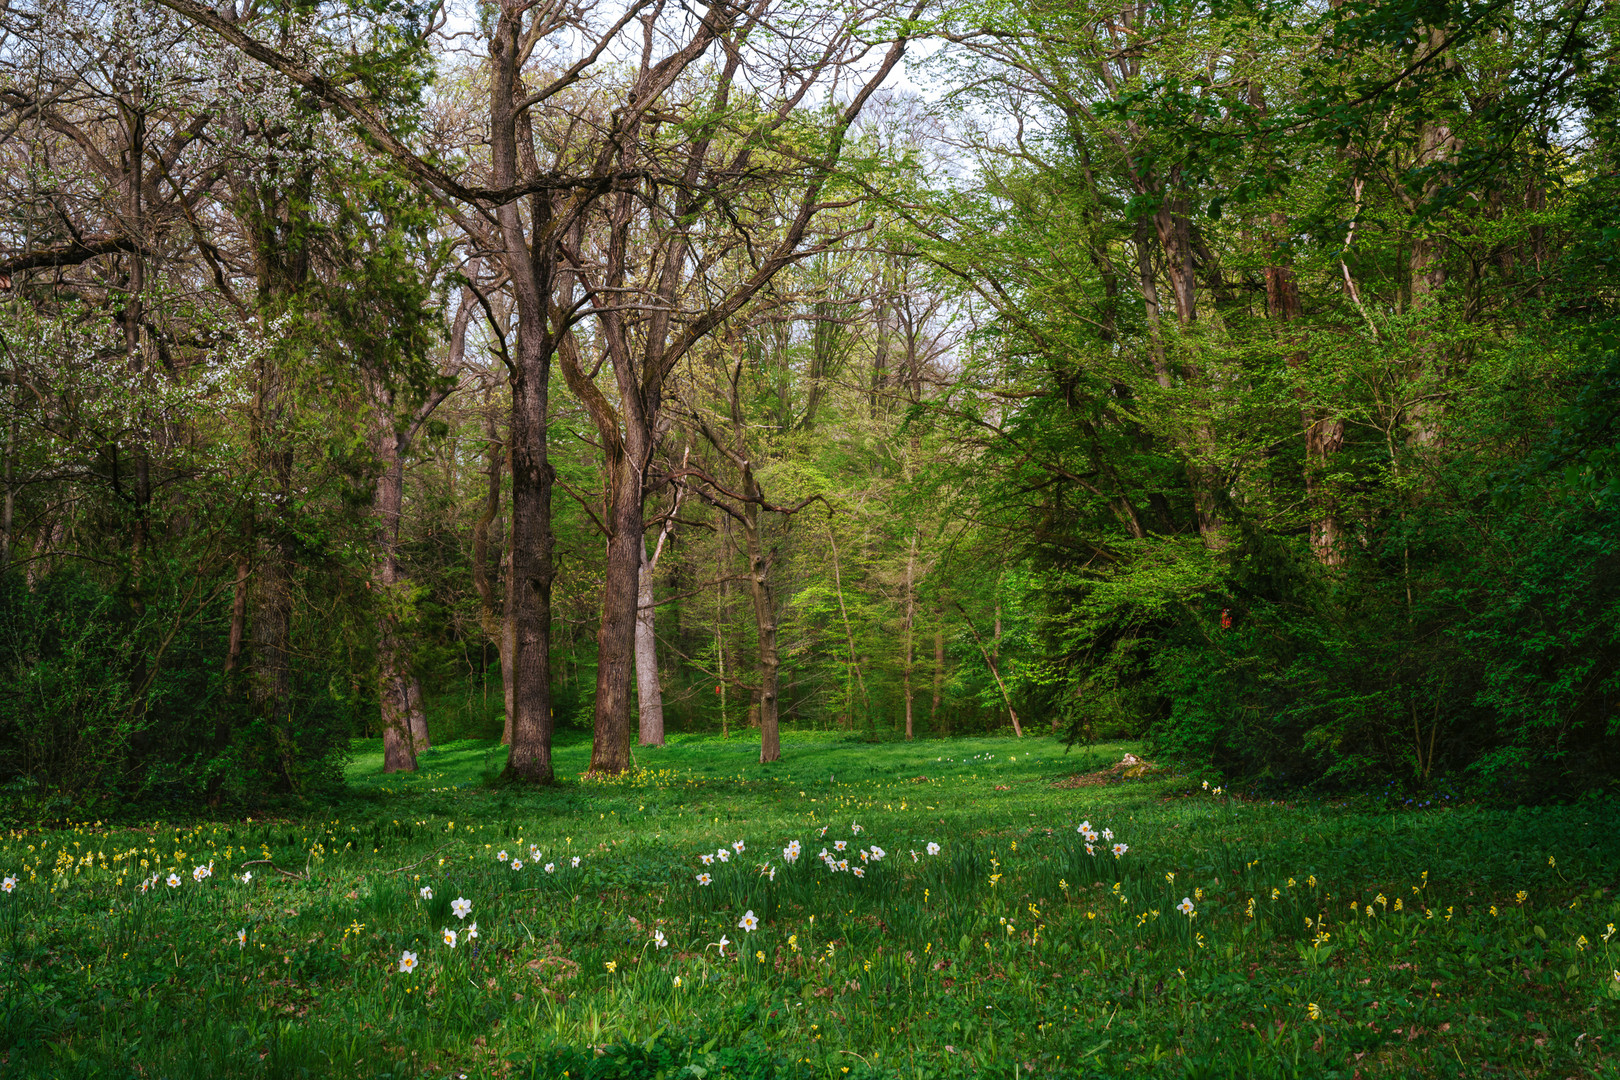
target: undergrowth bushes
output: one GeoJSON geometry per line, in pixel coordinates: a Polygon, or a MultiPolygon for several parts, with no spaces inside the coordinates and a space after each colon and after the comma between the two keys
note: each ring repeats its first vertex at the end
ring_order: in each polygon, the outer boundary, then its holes
{"type": "Polygon", "coordinates": [[[189,804],[253,799],[272,794],[309,794],[338,786],[353,729],[350,705],[333,694],[327,673],[318,665],[295,665],[286,714],[266,715],[253,709],[244,688],[230,686],[222,669],[224,622],[189,610],[180,592],[150,588],[137,604],[127,592],[105,588],[83,575],[61,570],[28,585],[19,574],[0,579],[0,778],[13,812],[50,815],[120,803],[189,804]]]}

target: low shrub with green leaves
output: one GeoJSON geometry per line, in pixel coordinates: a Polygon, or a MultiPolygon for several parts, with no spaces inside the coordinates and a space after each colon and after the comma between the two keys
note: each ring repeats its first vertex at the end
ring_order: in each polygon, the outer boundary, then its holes
{"type": "Polygon", "coordinates": [[[539,793],[482,784],[499,750],[469,741],[430,752],[419,775],[382,777],[371,746],[355,755],[353,799],[307,817],[11,829],[0,845],[0,1075],[70,1077],[789,1077],[1122,1076],[1210,1077],[1609,1076],[1620,1064],[1612,1039],[1620,1002],[1615,806],[1601,801],[1519,811],[1463,806],[1396,812],[1355,803],[1297,805],[1238,799],[1218,784],[1160,772],[1135,781],[1104,770],[1126,747],[1068,753],[1048,738],[862,743],[806,734],[787,740],[784,762],[760,767],[747,741],[692,738],[638,754],[639,771],[610,782],[582,777],[588,746],[559,747],[560,785],[539,793]]]}

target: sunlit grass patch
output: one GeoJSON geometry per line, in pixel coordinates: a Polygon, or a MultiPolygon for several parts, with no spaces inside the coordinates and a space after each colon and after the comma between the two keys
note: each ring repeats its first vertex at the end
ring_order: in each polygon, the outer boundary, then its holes
{"type": "MultiPolygon", "coordinates": [[[[1393,815],[1245,802],[1179,779],[1070,790],[1053,785],[1086,764],[1039,740],[860,745],[824,738],[771,768],[748,762],[735,743],[699,739],[639,755],[637,772],[605,782],[574,778],[549,793],[436,784],[366,798],[308,818],[11,832],[0,846],[0,1065],[5,1075],[658,1076],[705,1074],[828,1077],[1023,1075],[1308,1076],[1447,1075],[1485,1061],[1511,1075],[1598,1075],[1616,1065],[1608,1032],[1620,1000],[1620,909],[1611,893],[1616,843],[1604,803],[1517,814],[1471,808],[1393,815]]],[[[482,757],[482,743],[444,752],[482,757]]]]}

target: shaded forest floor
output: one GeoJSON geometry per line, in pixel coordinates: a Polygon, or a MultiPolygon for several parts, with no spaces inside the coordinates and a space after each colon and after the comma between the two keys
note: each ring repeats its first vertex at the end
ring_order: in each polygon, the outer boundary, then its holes
{"type": "Polygon", "coordinates": [[[485,786],[502,756],[489,742],[448,743],[425,756],[419,775],[381,777],[379,749],[358,744],[345,800],[306,817],[9,833],[0,846],[0,873],[18,879],[0,898],[0,1077],[795,1077],[1118,1076],[1215,1077],[1616,1076],[1620,983],[1617,817],[1612,802],[1516,811],[1460,806],[1416,812],[1234,799],[1175,776],[1071,786],[1121,759],[1123,744],[1066,753],[1054,740],[997,738],[871,743],[804,731],[784,737],[784,762],[760,767],[754,741],[681,736],[663,751],[637,751],[638,772],[609,782],[581,778],[589,741],[566,737],[556,751],[561,784],[544,792],[485,786]]]}

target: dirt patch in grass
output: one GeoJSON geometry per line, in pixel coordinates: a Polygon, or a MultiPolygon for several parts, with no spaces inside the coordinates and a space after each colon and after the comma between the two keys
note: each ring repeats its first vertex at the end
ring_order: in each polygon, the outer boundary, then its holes
{"type": "Polygon", "coordinates": [[[1060,789],[1072,789],[1121,783],[1130,780],[1148,779],[1170,775],[1172,771],[1168,766],[1162,766],[1128,753],[1122,760],[1106,769],[1084,774],[1076,774],[1054,781],[1050,786],[1060,789]]]}

